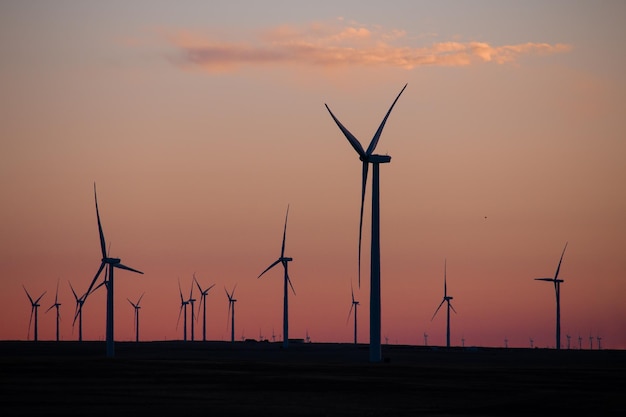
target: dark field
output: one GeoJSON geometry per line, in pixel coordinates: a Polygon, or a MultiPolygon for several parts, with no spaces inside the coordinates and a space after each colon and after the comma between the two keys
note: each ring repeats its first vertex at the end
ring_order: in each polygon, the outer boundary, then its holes
{"type": "Polygon", "coordinates": [[[339,416],[481,416],[575,415],[596,416],[623,415],[626,392],[626,350],[577,350],[470,348],[439,348],[393,345],[383,345],[383,363],[370,363],[368,345],[308,343],[293,343],[285,350],[280,343],[246,342],[116,342],[116,358],[105,358],[105,342],[28,342],[0,341],[0,416],[69,416],[188,415],[339,416]]]}

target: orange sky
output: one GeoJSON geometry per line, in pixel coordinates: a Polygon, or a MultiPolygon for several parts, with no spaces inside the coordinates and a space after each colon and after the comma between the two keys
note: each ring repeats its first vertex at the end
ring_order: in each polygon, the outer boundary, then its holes
{"type": "MultiPolygon", "coordinates": [[[[31,310],[23,285],[35,298],[45,291],[39,312],[39,340],[55,339],[54,295],[58,281],[62,340],[78,338],[72,324],[75,302],[68,283],[84,292],[101,262],[92,184],[97,183],[100,214],[110,254],[144,273],[115,272],[115,340],[134,340],[132,301],[144,293],[140,313],[141,340],[180,339],[178,279],[188,293],[194,272],[203,286],[215,284],[207,299],[208,339],[228,340],[226,288],[236,287],[236,336],[279,339],[282,331],[282,272],[279,267],[256,279],[280,254],[285,211],[290,206],[285,255],[294,257],[288,268],[297,295],[290,294],[290,337],[335,342],[352,341],[352,322],[348,320],[351,284],[359,301],[359,342],[369,341],[369,205],[365,210],[362,283],[357,285],[357,248],[361,166],[357,156],[324,107],[325,103],[366,148],[397,93],[408,83],[387,122],[375,153],[391,155],[391,163],[381,166],[382,336],[389,343],[425,344],[445,345],[445,311],[430,320],[443,296],[444,259],[447,263],[448,294],[453,296],[452,345],[526,347],[554,347],[555,301],[553,285],[533,279],[553,276],[564,246],[568,242],[560,273],[562,345],[589,348],[589,335],[604,348],[626,349],[626,309],[620,297],[626,293],[626,196],[624,192],[626,135],[623,113],[626,97],[623,19],[626,9],[619,1],[598,6],[566,2],[438,2],[434,5],[401,1],[364,8],[353,1],[303,4],[241,2],[218,6],[189,1],[174,9],[168,2],[109,2],[100,5],[58,2],[46,4],[11,1],[0,4],[0,79],[4,100],[0,101],[0,271],[0,340],[26,339],[31,310]]],[[[84,304],[84,339],[105,339],[105,293],[101,288],[84,304]]],[[[196,340],[201,337],[201,321],[195,325],[196,340]]]]}

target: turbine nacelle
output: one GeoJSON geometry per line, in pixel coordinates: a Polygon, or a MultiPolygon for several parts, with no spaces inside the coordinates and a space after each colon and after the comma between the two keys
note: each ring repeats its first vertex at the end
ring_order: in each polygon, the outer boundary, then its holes
{"type": "Polygon", "coordinates": [[[379,155],[376,154],[372,155],[360,155],[359,159],[364,162],[375,163],[389,163],[391,160],[391,156],[387,155],[379,155]]]}

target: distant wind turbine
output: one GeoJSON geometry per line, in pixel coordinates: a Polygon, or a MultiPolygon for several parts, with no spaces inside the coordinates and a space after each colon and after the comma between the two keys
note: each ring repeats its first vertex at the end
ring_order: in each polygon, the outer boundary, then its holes
{"type": "Polygon", "coordinates": [[[127,299],[134,309],[134,324],[135,330],[136,342],[139,342],[139,316],[140,302],[143,297],[143,295],[146,293],[142,293],[142,294],[139,298],[136,303],[134,303],[129,299],[127,297],[127,299]]]}
{"type": "Polygon", "coordinates": [[[74,319],[72,324],[72,328],[73,328],[77,317],[79,321],[79,333],[78,340],[82,342],[82,306],[84,302],[84,294],[79,297],[73,288],[70,281],[68,281],[72,292],[76,302],[76,305],[74,319]]]}
{"type": "Polygon", "coordinates": [[[230,293],[224,288],[227,296],[229,304],[228,309],[228,314],[231,324],[231,342],[235,342],[235,302],[238,301],[234,298],[234,294],[236,287],[236,283],[231,293],[230,293]]]}
{"type": "Polygon", "coordinates": [[[31,304],[31,312],[28,329],[27,338],[30,336],[30,329],[32,321],[34,314],[34,328],[33,339],[35,342],[38,341],[38,309],[40,306],[39,302],[43,296],[46,292],[42,293],[35,301],[33,299],[26,289],[23,284],[23,287],[29,300],[31,304]]]}
{"type": "Polygon", "coordinates": [[[56,341],[58,342],[60,339],[59,327],[60,321],[60,309],[61,303],[58,302],[58,293],[59,281],[58,279],[57,286],[55,296],[55,300],[53,304],[46,310],[46,313],[52,309],[53,308],[57,309],[56,310],[56,341]]]}
{"type": "Polygon", "coordinates": [[[209,292],[215,285],[214,283],[207,288],[203,290],[196,278],[195,273],[193,278],[199,290],[201,295],[199,309],[203,307],[203,341],[206,341],[206,298],[209,292]]]}
{"type": "Polygon", "coordinates": [[[427,346],[428,346],[427,339],[428,341],[428,335],[425,331],[423,334],[424,340],[424,345],[427,346]]]}
{"type": "Polygon", "coordinates": [[[191,341],[195,341],[195,317],[194,304],[196,300],[196,299],[193,298],[193,291],[194,283],[193,280],[191,284],[190,295],[188,301],[190,306],[191,314],[191,341]]]}
{"type": "Polygon", "coordinates": [[[359,230],[358,265],[358,277],[360,285],[361,245],[364,203],[369,164],[373,164],[371,226],[370,286],[370,362],[378,362],[382,361],[381,340],[381,295],[380,272],[380,221],[379,168],[380,163],[389,163],[392,158],[388,155],[378,155],[373,153],[377,145],[387,120],[394,106],[407,85],[405,85],[395,99],[369,144],[368,149],[364,150],[360,142],[334,115],[329,107],[325,105],[332,118],[357,153],[362,163],[362,185],[359,230]]]}
{"type": "Polygon", "coordinates": [[[143,272],[127,266],[121,263],[121,259],[109,257],[107,253],[105,239],[99,214],[96,190],[96,186],[94,182],[94,194],[100,243],[102,257],[100,266],[91,283],[86,292],[85,300],[89,295],[103,269],[108,265],[108,277],[106,277],[107,298],[106,315],[106,353],[107,357],[114,357],[114,272],[115,268],[124,269],[136,273],[143,274],[143,272]]]}
{"type": "Polygon", "coordinates": [[[450,345],[450,309],[456,313],[456,311],[449,301],[453,299],[452,295],[451,297],[447,295],[446,271],[446,262],[444,259],[444,295],[442,301],[439,305],[432,317],[431,320],[432,321],[439,310],[444,303],[447,303],[446,336],[446,345],[449,349],[450,345]]]}
{"type": "Polygon", "coordinates": [[[556,297],[556,349],[559,350],[560,348],[560,284],[565,281],[558,279],[558,276],[560,269],[563,256],[567,247],[567,241],[566,243],[557,267],[554,278],[534,278],[537,280],[551,282],[555,285],[554,286],[556,297]]]}
{"type": "Polygon", "coordinates": [[[347,322],[348,322],[354,308],[354,344],[357,344],[357,310],[359,303],[360,302],[355,300],[354,295],[353,288],[351,288],[351,292],[352,300],[350,310],[348,315],[347,322]]]}
{"type": "Polygon", "coordinates": [[[286,231],[289,208],[288,204],[285,220],[281,250],[280,257],[264,270],[257,278],[259,278],[269,270],[279,263],[283,264],[284,274],[284,286],[283,317],[283,332],[284,336],[283,341],[283,347],[287,348],[289,343],[288,332],[289,323],[288,322],[288,287],[289,285],[295,296],[295,291],[288,275],[288,263],[294,259],[290,257],[285,257],[285,247],[286,231]]]}
{"type": "Polygon", "coordinates": [[[180,284],[180,280],[179,278],[178,283],[181,302],[181,306],[179,310],[179,314],[177,322],[177,326],[180,321],[180,317],[184,310],[184,321],[183,340],[187,342],[187,307],[189,303],[189,300],[185,300],[183,297],[182,290],[180,284]]]}

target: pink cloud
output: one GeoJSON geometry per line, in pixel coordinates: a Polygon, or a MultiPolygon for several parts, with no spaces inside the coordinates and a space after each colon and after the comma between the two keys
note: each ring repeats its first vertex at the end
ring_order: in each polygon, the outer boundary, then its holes
{"type": "Polygon", "coordinates": [[[333,25],[317,22],[301,27],[283,25],[255,34],[246,40],[230,41],[211,36],[194,35],[188,32],[181,32],[168,37],[179,53],[178,63],[183,67],[208,71],[230,71],[242,66],[271,65],[294,65],[320,67],[339,67],[360,66],[367,67],[382,66],[402,68],[409,70],[424,66],[465,66],[481,62],[490,62],[498,64],[513,63],[524,55],[562,53],[570,50],[571,46],[563,44],[529,43],[506,45],[492,45],[486,42],[469,41],[465,42],[453,41],[432,43],[426,46],[411,46],[405,31],[395,29],[386,31],[379,27],[369,29],[357,24],[348,25],[342,21],[333,25]]]}

